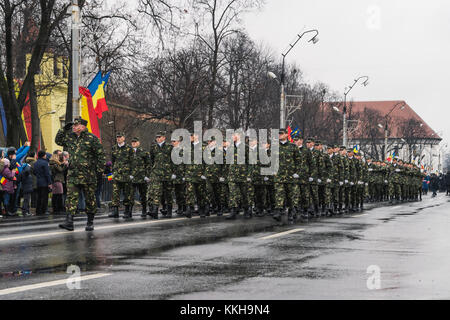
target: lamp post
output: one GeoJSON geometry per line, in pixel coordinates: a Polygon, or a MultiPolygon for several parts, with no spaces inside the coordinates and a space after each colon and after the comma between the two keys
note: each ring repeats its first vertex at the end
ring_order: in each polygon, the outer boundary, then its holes
{"type": "MultiPolygon", "coordinates": [[[[397,102],[389,112],[385,116],[384,135],[384,147],[383,158],[386,159],[387,152],[388,138],[388,118],[391,113],[398,107],[401,106],[400,110],[404,110],[406,103],[403,101],[399,102],[397,102]]],[[[380,124],[377,125],[381,128],[383,128],[384,127],[380,124]]]]}
{"type": "Polygon", "coordinates": [[[347,127],[346,108],[346,99],[347,95],[353,88],[359,80],[365,78],[364,82],[363,83],[364,86],[367,86],[369,77],[367,76],[360,76],[359,78],[355,79],[353,84],[350,86],[349,86],[348,90],[344,91],[344,97],[343,116],[343,145],[346,146],[347,146],[347,127]]]}
{"type": "Polygon", "coordinates": [[[280,102],[280,129],[285,128],[286,126],[286,117],[285,94],[285,58],[294,47],[305,34],[313,32],[316,34],[307,42],[313,42],[313,44],[317,43],[318,42],[318,38],[317,36],[319,32],[315,29],[311,29],[297,35],[298,36],[296,40],[293,44],[289,44],[289,48],[286,52],[282,54],[283,59],[282,62],[282,70],[280,82],[281,87],[280,102]]]}
{"type": "Polygon", "coordinates": [[[72,0],[72,6],[67,10],[70,12],[72,19],[71,29],[72,37],[72,101],[72,110],[73,120],[77,117],[81,115],[81,112],[79,102],[80,99],[79,94],[79,84],[80,80],[79,78],[80,70],[79,61],[80,53],[79,55],[80,45],[80,9],[78,4],[78,0],[72,0]]]}

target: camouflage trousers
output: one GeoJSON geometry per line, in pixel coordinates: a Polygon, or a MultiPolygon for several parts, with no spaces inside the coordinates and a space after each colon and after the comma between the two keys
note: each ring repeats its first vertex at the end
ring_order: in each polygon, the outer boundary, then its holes
{"type": "Polygon", "coordinates": [[[77,210],[79,199],[79,195],[81,191],[84,193],[85,199],[86,209],[86,213],[91,214],[95,214],[97,210],[96,203],[95,193],[96,189],[96,184],[85,184],[81,185],[68,182],[67,187],[66,212],[72,215],[75,215],[77,210]]]}
{"type": "Polygon", "coordinates": [[[306,209],[310,206],[312,201],[311,199],[310,188],[308,184],[298,183],[294,185],[294,206],[300,208],[306,209]]]}
{"type": "Polygon", "coordinates": [[[209,194],[208,201],[211,207],[219,208],[223,205],[222,200],[221,192],[222,184],[218,182],[213,182],[207,181],[206,185],[206,189],[208,196],[209,194]]]}
{"type": "Polygon", "coordinates": [[[268,207],[267,202],[267,198],[266,194],[267,190],[266,185],[260,184],[256,184],[254,185],[253,186],[254,192],[253,201],[253,205],[257,207],[258,208],[263,208],[268,207]]]}
{"type": "Polygon", "coordinates": [[[326,205],[331,204],[331,186],[327,185],[320,185],[318,186],[319,196],[319,204],[322,206],[326,205]]]}
{"type": "Polygon", "coordinates": [[[357,187],[355,183],[353,186],[351,185],[348,186],[346,192],[347,192],[346,196],[347,196],[348,201],[346,201],[346,205],[355,206],[356,206],[357,194],[357,187]]]}
{"type": "Polygon", "coordinates": [[[365,184],[361,185],[357,185],[356,188],[356,204],[358,205],[362,205],[364,202],[364,200],[366,192],[365,184]]]}
{"type": "Polygon", "coordinates": [[[185,190],[185,184],[183,183],[175,183],[177,184],[173,184],[176,202],[178,207],[186,205],[185,190]]]}
{"type": "Polygon", "coordinates": [[[230,182],[228,183],[229,193],[229,207],[232,208],[238,208],[240,204],[242,206],[241,207],[245,208],[249,206],[249,202],[248,197],[249,199],[248,190],[248,184],[245,182],[230,182]]]}
{"type": "Polygon", "coordinates": [[[153,205],[158,206],[163,202],[163,198],[165,204],[172,205],[173,201],[172,194],[172,182],[168,181],[152,180],[148,188],[148,192],[147,197],[149,205],[153,205]]]}
{"type": "Polygon", "coordinates": [[[186,205],[190,206],[194,206],[196,204],[201,207],[204,207],[207,203],[208,199],[206,193],[206,183],[204,182],[186,182],[186,205]]]}
{"type": "Polygon", "coordinates": [[[122,191],[124,196],[123,204],[126,206],[131,205],[130,191],[131,187],[130,188],[131,183],[127,182],[113,181],[112,199],[111,206],[114,207],[119,207],[120,205],[120,196],[122,191]]]}
{"type": "Polygon", "coordinates": [[[276,201],[275,200],[275,193],[274,184],[267,184],[265,185],[266,193],[265,191],[266,197],[266,207],[269,208],[275,208],[276,201]]]}
{"type": "Polygon", "coordinates": [[[339,203],[339,187],[335,185],[333,185],[329,187],[330,191],[330,204],[332,204],[336,207],[338,207],[339,203]]]}
{"type": "Polygon", "coordinates": [[[226,182],[221,182],[220,185],[220,194],[222,207],[224,208],[228,207],[229,203],[229,190],[228,183],[226,182]]]}
{"type": "Polygon", "coordinates": [[[389,182],[389,194],[391,198],[400,199],[401,191],[401,185],[398,183],[391,182],[390,184],[389,182]]]}
{"type": "Polygon", "coordinates": [[[289,208],[293,208],[294,206],[295,188],[295,184],[291,183],[282,183],[276,182],[274,183],[275,193],[275,208],[278,209],[283,209],[285,206],[289,208]]]}
{"type": "Polygon", "coordinates": [[[135,183],[131,184],[130,197],[131,206],[132,205],[134,205],[135,195],[136,190],[138,190],[140,198],[141,205],[146,206],[147,202],[147,183],[142,183],[134,184],[135,183]]]}
{"type": "Polygon", "coordinates": [[[319,204],[319,186],[316,184],[309,184],[310,195],[311,197],[311,202],[309,202],[315,205],[313,206],[318,206],[319,204]]]}

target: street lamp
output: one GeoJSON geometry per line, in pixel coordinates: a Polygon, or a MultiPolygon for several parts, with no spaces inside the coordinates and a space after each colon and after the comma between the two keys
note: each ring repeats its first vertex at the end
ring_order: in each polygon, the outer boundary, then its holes
{"type": "MultiPolygon", "coordinates": [[[[388,118],[391,113],[398,107],[401,106],[400,109],[400,110],[404,110],[405,108],[406,103],[403,101],[399,102],[397,102],[389,112],[385,115],[385,119],[384,134],[385,132],[384,139],[384,153],[383,157],[386,158],[388,141],[388,118]]],[[[383,128],[384,127],[380,124],[377,125],[381,128],[383,128]]]]}
{"type": "Polygon", "coordinates": [[[347,127],[346,108],[346,99],[347,95],[353,88],[359,80],[364,78],[365,79],[362,84],[365,86],[367,86],[369,77],[367,76],[360,76],[359,78],[355,79],[353,84],[350,86],[349,86],[348,90],[344,92],[344,98],[343,117],[343,145],[346,146],[347,146],[347,127]]]}
{"type": "MultiPolygon", "coordinates": [[[[293,44],[289,44],[289,48],[286,52],[282,54],[283,59],[282,62],[282,70],[280,82],[281,86],[280,103],[280,129],[285,128],[286,126],[286,116],[285,95],[285,90],[284,86],[285,82],[285,58],[294,47],[305,34],[312,32],[316,34],[307,42],[311,42],[315,45],[318,41],[318,37],[316,36],[320,33],[315,29],[311,29],[297,35],[298,36],[296,40],[293,44]]],[[[277,77],[271,72],[267,74],[274,79],[277,77]]]]}

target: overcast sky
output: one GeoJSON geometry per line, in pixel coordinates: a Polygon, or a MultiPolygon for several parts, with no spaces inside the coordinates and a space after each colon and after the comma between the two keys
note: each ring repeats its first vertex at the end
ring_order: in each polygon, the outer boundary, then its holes
{"type": "Polygon", "coordinates": [[[247,14],[243,21],[248,32],[255,41],[267,43],[280,55],[303,27],[318,29],[320,41],[314,45],[303,38],[286,58],[288,62],[297,62],[301,67],[308,82],[323,81],[333,89],[343,93],[345,87],[351,84],[358,76],[365,75],[370,76],[369,85],[365,87],[358,85],[353,88],[348,97],[357,100],[405,100],[436,132],[441,133],[446,143],[450,140],[450,105],[449,101],[450,51],[450,0],[432,0],[426,1],[408,0],[266,0],[266,5],[258,12],[247,14]]]}

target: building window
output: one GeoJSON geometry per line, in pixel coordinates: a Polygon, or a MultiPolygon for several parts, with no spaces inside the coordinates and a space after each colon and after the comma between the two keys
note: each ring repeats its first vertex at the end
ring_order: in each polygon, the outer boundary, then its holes
{"type": "Polygon", "coordinates": [[[58,61],[56,54],[53,58],[53,63],[54,75],[56,76],[60,76],[60,72],[58,62],[58,61]]]}

